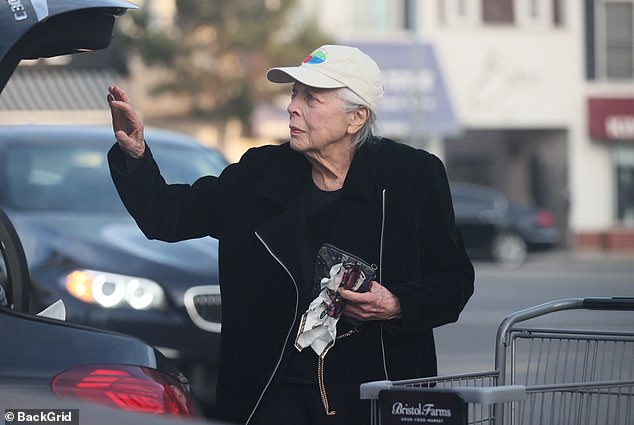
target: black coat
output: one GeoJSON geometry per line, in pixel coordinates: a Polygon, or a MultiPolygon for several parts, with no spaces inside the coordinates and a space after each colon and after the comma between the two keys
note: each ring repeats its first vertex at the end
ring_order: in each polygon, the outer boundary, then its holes
{"type": "MultiPolygon", "coordinates": [[[[112,177],[124,203],[148,238],[175,241],[209,235],[219,240],[219,259],[222,305],[222,330],[217,405],[221,419],[242,422],[247,421],[278,367],[284,350],[296,337],[291,330],[298,312],[298,253],[297,196],[311,174],[310,163],[287,143],[279,146],[266,146],[249,150],[238,163],[230,165],[219,177],[203,177],[191,185],[165,185],[150,150],[128,174],[123,154],[116,144],[108,154],[112,177]]],[[[361,332],[337,342],[335,346],[345,366],[351,388],[357,394],[361,382],[385,379],[395,380],[436,375],[436,359],[432,328],[455,321],[473,292],[474,271],[455,225],[448,182],[442,162],[430,153],[385,139],[377,139],[363,145],[354,158],[343,187],[341,208],[334,219],[316,215],[308,217],[317,229],[321,219],[336,225],[326,239],[334,245],[379,266],[378,280],[400,299],[402,319],[365,322],[361,332]]]]}

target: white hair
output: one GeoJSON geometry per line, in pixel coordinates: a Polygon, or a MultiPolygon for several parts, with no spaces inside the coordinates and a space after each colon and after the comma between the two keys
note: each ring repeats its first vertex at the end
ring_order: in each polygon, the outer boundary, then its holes
{"type": "Polygon", "coordinates": [[[377,111],[373,108],[363,99],[350,89],[345,87],[337,90],[338,97],[342,100],[344,105],[343,107],[345,113],[353,112],[362,107],[366,108],[368,111],[368,119],[361,129],[355,134],[353,142],[355,148],[359,148],[363,143],[379,133],[379,120],[377,111]]]}

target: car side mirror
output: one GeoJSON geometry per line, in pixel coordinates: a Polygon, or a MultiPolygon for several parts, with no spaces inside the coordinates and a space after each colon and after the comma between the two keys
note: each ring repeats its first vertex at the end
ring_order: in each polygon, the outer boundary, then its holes
{"type": "Polygon", "coordinates": [[[110,45],[115,19],[130,9],[134,9],[138,6],[124,0],[58,0],[54,1],[44,0],[4,0],[0,6],[0,93],[17,66],[22,59],[33,59],[71,54],[86,51],[104,49],[110,45]]]}

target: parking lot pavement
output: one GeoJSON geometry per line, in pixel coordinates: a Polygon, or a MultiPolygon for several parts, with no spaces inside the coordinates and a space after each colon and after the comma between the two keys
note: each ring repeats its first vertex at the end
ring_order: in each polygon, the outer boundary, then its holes
{"type": "MultiPolygon", "coordinates": [[[[460,373],[488,369],[493,367],[496,332],[501,321],[511,313],[557,299],[595,297],[634,297],[634,253],[573,252],[560,250],[534,254],[524,265],[513,269],[505,268],[491,262],[474,262],[476,273],[475,293],[466,306],[457,323],[446,325],[435,330],[440,373],[460,373]]],[[[580,311],[556,314],[540,323],[559,328],[593,327],[616,330],[631,331],[634,318],[633,313],[591,312],[580,311]]]]}
{"type": "Polygon", "coordinates": [[[617,262],[634,263],[634,251],[611,252],[594,250],[566,249],[560,249],[548,251],[531,253],[528,261],[532,263],[549,262],[557,262],[561,263],[570,262],[617,262]]]}
{"type": "MultiPolygon", "coordinates": [[[[634,251],[628,252],[612,252],[581,250],[555,250],[553,251],[533,253],[524,265],[522,265],[519,269],[529,270],[554,271],[565,273],[567,271],[575,271],[577,272],[590,271],[594,274],[602,271],[608,273],[631,272],[634,277],[634,251]]],[[[476,264],[476,267],[482,266],[487,269],[489,267],[482,264],[476,264]]]]}

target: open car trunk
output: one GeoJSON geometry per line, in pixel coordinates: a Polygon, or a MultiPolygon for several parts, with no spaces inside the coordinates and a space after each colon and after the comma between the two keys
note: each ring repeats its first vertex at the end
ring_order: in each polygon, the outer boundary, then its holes
{"type": "MultiPolygon", "coordinates": [[[[0,94],[21,60],[64,55],[107,48],[112,40],[115,18],[128,10],[138,8],[133,4],[124,0],[5,0],[0,3],[0,94]]],[[[0,266],[4,265],[6,280],[0,278],[0,307],[8,306],[17,311],[27,311],[30,285],[27,265],[22,246],[13,226],[4,212],[0,209],[0,266]]]]}
{"type": "Polygon", "coordinates": [[[129,9],[137,8],[134,4],[124,0],[5,0],[0,7],[0,93],[2,91],[10,77],[21,60],[64,55],[86,51],[104,49],[110,45],[115,18],[129,9]]]}

